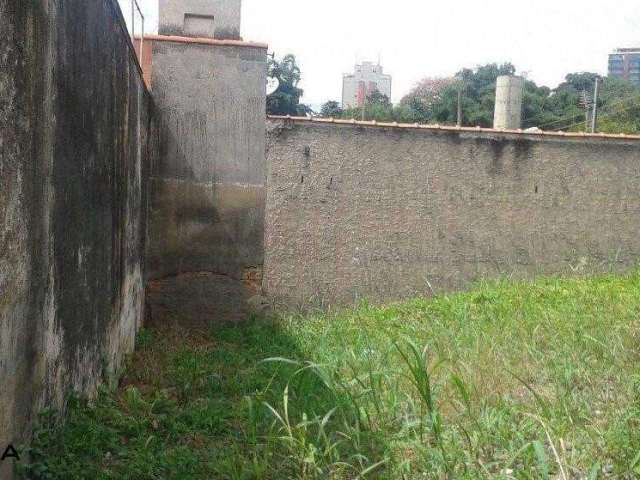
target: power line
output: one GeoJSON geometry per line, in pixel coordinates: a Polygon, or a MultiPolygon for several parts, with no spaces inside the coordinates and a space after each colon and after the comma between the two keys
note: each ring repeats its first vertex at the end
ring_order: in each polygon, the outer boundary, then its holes
{"type": "MultiPolygon", "coordinates": [[[[635,107],[640,107],[640,104],[636,104],[632,105],[629,105],[623,108],[617,109],[615,111],[611,111],[607,113],[602,113],[602,112],[599,114],[600,118],[609,117],[618,114],[635,107]]],[[[572,127],[584,124],[583,120],[580,122],[574,123],[565,127],[553,130],[556,131],[573,128],[572,127]]]]}
{"type": "MultiPolygon", "coordinates": [[[[582,116],[582,112],[553,121],[542,124],[537,125],[538,129],[539,128],[556,124],[564,122],[575,119],[577,117],[582,116]]],[[[532,118],[525,120],[528,121],[533,120],[533,116],[532,118]]]]}
{"type": "MultiPolygon", "coordinates": [[[[609,108],[628,101],[636,100],[640,98],[640,93],[636,93],[620,99],[619,99],[605,105],[605,108],[609,108]]],[[[582,112],[580,112],[554,121],[541,124],[537,125],[538,128],[540,128],[572,120],[582,115],[582,112]]],[[[580,122],[569,125],[569,127],[561,127],[564,128],[568,128],[584,122],[580,122]]],[[[535,119],[532,117],[524,121],[526,122],[535,119]]],[[[554,130],[559,130],[557,129],[551,129],[554,130]]]]}
{"type": "MultiPolygon", "coordinates": [[[[637,103],[635,104],[628,105],[622,108],[614,109],[613,111],[607,110],[604,111],[606,112],[602,115],[604,116],[611,116],[616,114],[621,113],[635,107],[640,107],[640,104],[637,103]]],[[[640,98],[638,98],[637,101],[640,101],[640,98]]]]}
{"type": "MultiPolygon", "coordinates": [[[[579,122],[573,123],[564,127],[554,129],[553,131],[560,131],[569,130],[574,127],[585,124],[584,120],[579,122]]],[[[618,113],[620,113],[625,110],[621,110],[619,111],[602,114],[602,112],[599,116],[599,118],[604,118],[609,117],[618,113]]]]}

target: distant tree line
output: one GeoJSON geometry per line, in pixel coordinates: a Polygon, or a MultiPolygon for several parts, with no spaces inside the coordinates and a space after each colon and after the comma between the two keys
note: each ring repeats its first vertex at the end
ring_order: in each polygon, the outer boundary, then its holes
{"type": "MultiPolygon", "coordinates": [[[[498,75],[515,75],[516,69],[511,63],[482,65],[474,69],[464,68],[453,77],[443,78],[439,77],[422,79],[396,106],[392,104],[389,98],[377,91],[367,97],[364,108],[347,109],[343,110],[337,101],[328,101],[322,107],[320,112],[312,112],[308,106],[300,102],[304,92],[299,86],[302,75],[294,55],[288,54],[280,60],[271,57],[268,67],[270,76],[279,79],[279,88],[267,97],[267,113],[275,115],[297,115],[318,114],[323,117],[374,120],[384,122],[457,124],[458,96],[461,95],[462,115],[462,124],[466,126],[492,127],[493,122],[496,82],[498,75]]],[[[591,108],[585,108],[592,100],[596,79],[600,81],[600,94],[598,100],[598,131],[614,133],[621,132],[640,133],[640,88],[622,79],[602,77],[594,73],[582,72],[568,74],[563,82],[555,90],[526,79],[523,103],[523,128],[538,127],[547,130],[584,130],[590,122],[587,117],[591,108]]]]}
{"type": "MultiPolygon", "coordinates": [[[[323,105],[320,115],[325,117],[350,118],[407,123],[425,123],[456,124],[459,92],[462,100],[462,124],[468,126],[492,127],[493,122],[496,82],[498,75],[515,75],[516,69],[511,63],[483,65],[474,69],[463,69],[451,78],[426,78],[419,82],[397,105],[393,105],[388,97],[377,92],[367,97],[365,108],[342,110],[337,102],[331,101],[323,105]]],[[[627,81],[586,72],[569,74],[563,83],[554,89],[544,86],[538,86],[534,81],[526,80],[523,102],[523,128],[538,127],[547,130],[584,130],[588,123],[587,116],[590,109],[584,107],[592,102],[596,78],[600,81],[600,94],[598,100],[598,130],[604,132],[620,132],[635,133],[640,132],[640,89],[627,81]]]]}

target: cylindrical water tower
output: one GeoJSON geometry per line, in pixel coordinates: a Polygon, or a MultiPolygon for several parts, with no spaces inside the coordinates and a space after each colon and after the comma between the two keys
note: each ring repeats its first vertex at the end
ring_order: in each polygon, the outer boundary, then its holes
{"type": "Polygon", "coordinates": [[[496,94],[494,120],[494,129],[511,129],[513,130],[520,129],[522,124],[522,106],[525,81],[523,77],[513,76],[501,76],[497,78],[496,94]]]}

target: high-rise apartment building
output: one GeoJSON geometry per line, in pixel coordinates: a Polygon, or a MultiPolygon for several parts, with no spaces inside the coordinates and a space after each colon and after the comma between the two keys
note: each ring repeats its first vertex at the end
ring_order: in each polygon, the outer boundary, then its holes
{"type": "Polygon", "coordinates": [[[383,73],[383,69],[381,65],[370,62],[364,62],[355,66],[355,70],[353,74],[345,74],[343,77],[343,84],[342,107],[346,109],[361,107],[365,104],[367,97],[377,90],[391,99],[392,76],[383,73]]]}
{"type": "Polygon", "coordinates": [[[640,48],[621,48],[615,50],[609,57],[608,75],[612,77],[623,78],[635,84],[640,86],[640,48]]]}

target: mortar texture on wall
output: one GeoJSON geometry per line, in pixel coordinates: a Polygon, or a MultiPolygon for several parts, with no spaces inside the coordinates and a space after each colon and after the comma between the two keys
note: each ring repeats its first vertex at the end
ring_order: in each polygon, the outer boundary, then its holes
{"type": "MultiPolygon", "coordinates": [[[[144,297],[143,266],[147,196],[146,181],[156,146],[152,102],[146,90],[116,1],[67,0],[63,2],[0,0],[0,211],[0,446],[28,440],[30,426],[40,408],[61,408],[68,390],[91,395],[102,381],[111,378],[120,367],[124,354],[133,350],[136,331],[142,321],[144,297]]],[[[0,478],[10,477],[11,461],[0,464],[0,478]]]]}
{"type": "Polygon", "coordinates": [[[210,272],[230,276],[241,281],[247,268],[261,266],[263,262],[264,211],[266,170],[265,163],[266,47],[188,43],[154,39],[153,44],[153,91],[161,122],[161,156],[152,176],[152,207],[149,270],[152,279],[192,272],[210,272]]]}
{"type": "Polygon", "coordinates": [[[288,122],[270,127],[265,246],[264,288],[269,297],[292,306],[347,304],[365,298],[378,302],[461,288],[478,279],[508,275],[526,277],[542,274],[619,270],[635,265],[640,255],[640,141],[628,139],[564,138],[493,132],[474,132],[339,125],[304,122],[288,122]]]}

